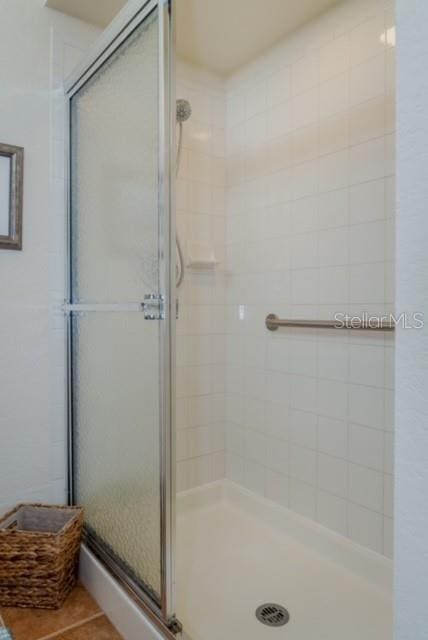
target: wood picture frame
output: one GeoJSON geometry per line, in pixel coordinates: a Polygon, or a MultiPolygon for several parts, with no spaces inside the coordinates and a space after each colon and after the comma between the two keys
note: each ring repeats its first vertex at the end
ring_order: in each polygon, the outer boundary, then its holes
{"type": "Polygon", "coordinates": [[[22,250],[22,221],[23,199],[23,177],[24,149],[21,147],[0,143],[0,249],[17,250],[22,250]]]}

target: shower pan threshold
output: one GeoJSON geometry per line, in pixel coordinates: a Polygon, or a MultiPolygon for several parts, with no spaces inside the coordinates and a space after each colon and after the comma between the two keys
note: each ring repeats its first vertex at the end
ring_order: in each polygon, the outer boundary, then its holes
{"type": "Polygon", "coordinates": [[[302,517],[227,480],[223,480],[177,495],[177,613],[190,640],[222,640],[226,638],[263,640],[275,637],[296,640],[392,640],[392,562],[315,523],[302,517]],[[286,625],[273,629],[256,619],[255,610],[264,603],[278,603],[288,610],[291,618],[286,625]]]}

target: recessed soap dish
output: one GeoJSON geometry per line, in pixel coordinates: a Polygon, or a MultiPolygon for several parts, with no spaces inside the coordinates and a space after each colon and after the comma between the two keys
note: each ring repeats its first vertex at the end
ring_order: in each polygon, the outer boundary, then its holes
{"type": "Polygon", "coordinates": [[[189,269],[202,270],[213,270],[219,262],[216,258],[214,251],[212,247],[199,244],[193,244],[188,247],[188,257],[186,265],[189,269]]]}

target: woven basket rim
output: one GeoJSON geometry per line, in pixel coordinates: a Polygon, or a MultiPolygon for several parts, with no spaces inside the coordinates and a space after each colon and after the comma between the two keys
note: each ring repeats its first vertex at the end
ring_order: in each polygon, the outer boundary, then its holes
{"type": "Polygon", "coordinates": [[[38,503],[19,503],[14,508],[3,515],[0,519],[0,536],[9,535],[20,536],[24,535],[37,537],[42,536],[57,538],[57,537],[66,533],[71,526],[75,523],[77,517],[83,513],[83,507],[72,505],[57,505],[38,503]],[[10,529],[1,529],[2,522],[4,521],[18,511],[21,507],[33,507],[46,509],[75,511],[76,513],[58,532],[39,531],[25,531],[10,529]]]}

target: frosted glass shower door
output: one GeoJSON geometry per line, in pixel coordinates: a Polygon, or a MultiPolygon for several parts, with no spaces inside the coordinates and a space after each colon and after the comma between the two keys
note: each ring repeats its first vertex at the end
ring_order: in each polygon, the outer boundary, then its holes
{"type": "Polygon", "coordinates": [[[132,20],[119,22],[106,47],[69,90],[70,138],[70,246],[69,341],[70,379],[71,499],[85,508],[86,539],[89,545],[153,612],[168,622],[173,615],[172,534],[173,528],[172,435],[172,325],[170,245],[172,238],[169,183],[169,82],[170,5],[160,1],[137,3],[142,6],[132,20]]]}

